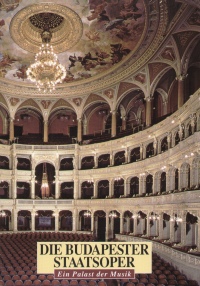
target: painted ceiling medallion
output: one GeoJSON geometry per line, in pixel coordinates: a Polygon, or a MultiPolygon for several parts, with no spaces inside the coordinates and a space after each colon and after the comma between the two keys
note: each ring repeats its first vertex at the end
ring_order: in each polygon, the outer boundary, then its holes
{"type": "Polygon", "coordinates": [[[41,44],[41,32],[45,26],[45,24],[50,25],[50,29],[52,33],[52,39],[51,43],[56,53],[60,53],[68,50],[77,44],[81,37],[83,32],[83,27],[81,19],[76,12],[68,7],[52,3],[42,3],[39,4],[28,6],[19,11],[13,18],[10,25],[10,33],[12,38],[16,44],[25,50],[33,53],[37,53],[41,44]]]}

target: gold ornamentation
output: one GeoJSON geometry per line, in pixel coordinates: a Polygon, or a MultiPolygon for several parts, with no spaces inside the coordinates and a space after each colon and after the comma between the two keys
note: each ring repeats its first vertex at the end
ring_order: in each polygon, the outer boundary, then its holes
{"type": "Polygon", "coordinates": [[[9,99],[11,105],[14,106],[18,104],[20,100],[19,98],[13,98],[13,97],[9,99]]]}
{"type": "Polygon", "coordinates": [[[40,107],[38,105],[33,99],[28,99],[30,100],[26,100],[18,107],[20,108],[29,106],[27,107],[34,107],[38,110],[40,111],[40,107]]]}
{"type": "Polygon", "coordinates": [[[109,89],[105,91],[104,90],[104,95],[105,95],[110,99],[112,99],[114,96],[114,90],[113,89],[109,89]]]}
{"type": "Polygon", "coordinates": [[[51,101],[49,100],[44,100],[42,101],[41,102],[41,103],[44,109],[48,109],[49,105],[50,107],[51,101]]]}
{"type": "Polygon", "coordinates": [[[145,75],[140,73],[141,74],[139,74],[135,76],[135,80],[138,81],[143,84],[144,83],[146,82],[146,78],[145,75]]]}
{"type": "Polygon", "coordinates": [[[74,98],[73,101],[76,105],[76,106],[80,106],[82,102],[82,99],[80,98],[74,98]]]}
{"type": "Polygon", "coordinates": [[[37,53],[41,44],[40,30],[31,23],[30,18],[36,14],[43,13],[50,13],[58,15],[64,19],[58,29],[53,29],[52,34],[53,34],[51,43],[54,48],[55,53],[60,53],[65,51],[69,49],[75,45],[81,38],[83,29],[81,20],[79,16],[72,10],[68,7],[52,3],[41,3],[28,6],[18,12],[13,18],[10,25],[10,32],[11,36],[16,43],[22,48],[28,51],[33,53],[37,53]]]}
{"type": "Polygon", "coordinates": [[[92,102],[97,101],[105,102],[105,99],[100,96],[96,94],[90,94],[86,101],[85,106],[86,106],[92,102]]]}

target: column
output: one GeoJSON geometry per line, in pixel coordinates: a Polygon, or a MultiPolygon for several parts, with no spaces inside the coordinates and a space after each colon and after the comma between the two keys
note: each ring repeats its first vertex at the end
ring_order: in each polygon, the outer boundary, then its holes
{"type": "Polygon", "coordinates": [[[35,176],[32,176],[30,186],[31,184],[31,199],[35,199],[35,176]]]}
{"type": "Polygon", "coordinates": [[[6,117],[2,117],[4,118],[3,123],[3,134],[8,134],[8,121],[6,117]]]}
{"type": "Polygon", "coordinates": [[[162,211],[159,215],[159,233],[158,236],[159,234],[159,239],[163,239],[163,213],[162,211]]]}
{"type": "Polygon", "coordinates": [[[168,149],[168,151],[171,147],[171,133],[168,133],[167,137],[168,149]]]}
{"type": "Polygon", "coordinates": [[[181,225],[181,243],[182,245],[186,245],[186,212],[184,211],[181,216],[182,220],[181,225]]]}
{"type": "Polygon", "coordinates": [[[127,217],[127,223],[126,232],[129,233],[130,233],[130,224],[131,218],[127,217]]]}
{"type": "Polygon", "coordinates": [[[78,121],[77,139],[77,141],[80,142],[82,141],[82,119],[80,118],[79,117],[77,121],[78,121]]]}
{"type": "Polygon", "coordinates": [[[126,129],[126,116],[123,116],[122,119],[122,130],[125,131],[126,129]]]}
{"type": "Polygon", "coordinates": [[[17,198],[17,194],[16,189],[17,189],[16,186],[16,182],[15,175],[12,175],[12,183],[11,181],[12,189],[12,198],[15,199],[17,198]]]}
{"type": "Polygon", "coordinates": [[[10,225],[9,228],[10,226],[9,230],[14,230],[14,208],[11,212],[11,220],[10,225]]]}
{"type": "Polygon", "coordinates": [[[169,171],[170,170],[166,171],[166,192],[170,191],[171,190],[170,185],[170,175],[169,171]]]}
{"type": "Polygon", "coordinates": [[[170,239],[169,239],[172,244],[175,240],[175,231],[174,227],[175,221],[173,220],[174,216],[173,210],[172,212],[171,210],[170,217],[170,222],[169,220],[170,226],[170,239]]]}
{"type": "Polygon", "coordinates": [[[43,129],[44,127],[44,131],[42,132],[44,132],[43,135],[43,142],[48,142],[48,120],[44,120],[43,124],[44,123],[43,129]]]}
{"type": "Polygon", "coordinates": [[[133,217],[134,223],[134,225],[133,234],[136,235],[138,234],[137,227],[137,221],[138,219],[137,214],[138,213],[134,214],[134,219],[133,217]]]}
{"type": "Polygon", "coordinates": [[[126,178],[128,179],[124,179],[124,196],[128,196],[130,193],[130,179],[126,178]]]}
{"type": "Polygon", "coordinates": [[[114,180],[110,180],[109,183],[109,196],[112,197],[114,193],[114,180]]]}
{"type": "Polygon", "coordinates": [[[91,232],[95,231],[94,230],[94,214],[92,210],[91,215],[91,232]]]}
{"type": "Polygon", "coordinates": [[[12,192],[11,185],[12,187],[11,181],[7,181],[8,183],[8,197],[9,199],[12,198],[12,192]]]}
{"type": "Polygon", "coordinates": [[[154,157],[157,153],[157,139],[155,137],[154,140],[153,144],[154,150],[154,157]]]}
{"type": "Polygon", "coordinates": [[[17,231],[17,220],[18,214],[18,210],[14,209],[13,213],[14,215],[13,219],[14,217],[13,226],[13,230],[14,232],[17,231]]]}
{"type": "Polygon", "coordinates": [[[120,213],[120,232],[121,234],[125,231],[123,229],[124,223],[124,214],[122,213],[120,213]]]}
{"type": "Polygon", "coordinates": [[[143,191],[143,176],[140,176],[139,179],[139,195],[142,195],[143,191]]]}
{"type": "Polygon", "coordinates": [[[8,230],[11,231],[12,229],[12,210],[11,212],[11,216],[8,217],[8,230]]]}
{"type": "Polygon", "coordinates": [[[31,212],[31,231],[35,231],[35,212],[33,209],[31,212]]]}
{"type": "Polygon", "coordinates": [[[153,178],[152,191],[153,194],[157,193],[157,178],[155,174],[152,174],[153,178]]]}
{"type": "Polygon", "coordinates": [[[74,209],[73,214],[73,227],[72,225],[73,232],[76,232],[77,230],[77,224],[78,214],[77,209],[74,209]]]}
{"type": "Polygon", "coordinates": [[[9,131],[9,139],[11,143],[14,139],[14,119],[12,118],[10,118],[9,131]]]}
{"type": "Polygon", "coordinates": [[[198,221],[197,228],[198,226],[197,231],[197,249],[200,253],[200,220],[198,217],[198,221]]]}
{"type": "Polygon", "coordinates": [[[58,210],[56,210],[54,211],[55,223],[55,232],[58,232],[59,230],[59,219],[58,210]]]}
{"type": "Polygon", "coordinates": [[[96,153],[94,156],[94,168],[98,168],[98,157],[96,153]]]}
{"type": "Polygon", "coordinates": [[[130,150],[128,148],[126,152],[127,156],[126,162],[129,163],[130,163],[130,150]]]}
{"type": "Polygon", "coordinates": [[[76,177],[76,179],[74,179],[74,198],[75,200],[79,198],[79,181],[76,177]]]}
{"type": "Polygon", "coordinates": [[[35,197],[35,162],[33,156],[35,155],[32,155],[31,162],[31,199],[34,199],[35,197]]]}
{"type": "Polygon", "coordinates": [[[55,199],[59,199],[60,197],[60,186],[58,176],[56,176],[55,181],[55,199]]]}
{"type": "Polygon", "coordinates": [[[114,164],[114,156],[111,152],[110,157],[110,166],[113,166],[114,164]]]}
{"type": "Polygon", "coordinates": [[[149,95],[145,100],[146,100],[146,126],[148,127],[152,125],[152,99],[149,95]]]}
{"type": "Polygon", "coordinates": [[[83,135],[86,135],[87,133],[87,121],[85,118],[83,121],[83,135]]]}
{"type": "Polygon", "coordinates": [[[112,114],[112,118],[111,131],[111,137],[115,137],[116,135],[116,111],[112,111],[111,114],[112,114]]]}
{"type": "Polygon", "coordinates": [[[143,148],[144,150],[143,145],[144,144],[140,144],[140,160],[144,160],[142,159],[146,157],[147,156],[143,157],[143,148]]]}
{"type": "Polygon", "coordinates": [[[143,151],[142,155],[142,159],[146,159],[146,151],[147,145],[144,146],[143,144],[142,152],[143,151]]]}
{"type": "Polygon", "coordinates": [[[147,226],[146,235],[149,237],[151,233],[150,226],[150,221],[149,216],[151,215],[147,214],[146,221],[147,219],[147,226]]]}
{"type": "Polygon", "coordinates": [[[180,75],[176,77],[176,78],[178,82],[178,110],[184,103],[184,81],[186,77],[186,75],[180,75]]]}
{"type": "Polygon", "coordinates": [[[105,240],[108,241],[109,237],[109,212],[106,212],[106,227],[105,240]]]}
{"type": "Polygon", "coordinates": [[[94,192],[93,190],[93,196],[94,198],[98,198],[98,182],[94,181],[93,184],[93,188],[94,192]]]}

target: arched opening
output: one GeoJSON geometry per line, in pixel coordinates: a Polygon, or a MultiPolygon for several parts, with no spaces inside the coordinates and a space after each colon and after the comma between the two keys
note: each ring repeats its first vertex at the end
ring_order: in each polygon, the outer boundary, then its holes
{"type": "Polygon", "coordinates": [[[133,221],[132,216],[133,218],[133,213],[129,211],[125,211],[124,214],[123,229],[123,233],[128,235],[129,234],[133,232],[133,221]]]}
{"type": "Polygon", "coordinates": [[[94,195],[94,185],[93,181],[86,181],[82,183],[81,188],[81,198],[84,199],[91,199],[94,195]]]}
{"type": "Polygon", "coordinates": [[[139,194],[139,178],[137,177],[133,177],[132,179],[131,177],[130,184],[130,196],[132,196],[130,197],[135,196],[139,194]]]}
{"type": "Polygon", "coordinates": [[[105,241],[106,237],[105,238],[106,230],[106,213],[103,211],[99,210],[94,212],[94,235],[98,242],[99,241],[105,241]]]}
{"type": "Polygon", "coordinates": [[[113,239],[115,235],[115,234],[119,234],[120,232],[120,213],[118,211],[114,210],[112,210],[111,212],[110,210],[109,217],[109,228],[108,226],[109,232],[109,239],[113,239]]]}
{"type": "Polygon", "coordinates": [[[17,182],[17,199],[29,199],[30,197],[30,184],[26,182],[17,182]]]}
{"type": "Polygon", "coordinates": [[[31,230],[31,212],[26,210],[23,210],[18,212],[17,223],[17,227],[18,231],[27,231],[31,230]]]}
{"type": "Polygon", "coordinates": [[[49,143],[54,144],[68,144],[72,143],[72,138],[77,138],[77,116],[75,112],[69,109],[65,108],[60,108],[62,109],[57,110],[50,115],[49,120],[49,134],[48,139],[49,143]]]}
{"type": "Polygon", "coordinates": [[[124,179],[122,178],[116,178],[114,181],[114,196],[115,198],[119,198],[120,196],[124,196],[124,179]]]}
{"type": "Polygon", "coordinates": [[[81,168],[82,170],[91,169],[94,167],[94,156],[90,156],[82,158],[81,163],[81,168]]]}
{"type": "Polygon", "coordinates": [[[146,193],[148,194],[153,193],[153,177],[150,173],[146,178],[146,193]]]}
{"type": "Polygon", "coordinates": [[[83,231],[91,231],[91,212],[88,210],[82,210],[81,212],[80,210],[79,216],[79,220],[80,230],[83,231]]]}
{"type": "Polygon", "coordinates": [[[108,195],[109,197],[109,181],[107,180],[102,180],[98,182],[98,198],[101,199],[105,199],[108,195]]]}
{"type": "Polygon", "coordinates": [[[125,151],[119,151],[121,152],[117,152],[114,157],[114,165],[116,166],[123,165],[121,164],[125,163],[125,151]]]}
{"type": "Polygon", "coordinates": [[[72,231],[73,227],[73,221],[72,212],[68,210],[64,210],[59,212],[59,230],[64,231],[62,230],[67,231],[72,231]]]}
{"type": "Polygon", "coordinates": [[[63,158],[60,162],[60,170],[73,170],[73,158],[63,158]]]}
{"type": "Polygon", "coordinates": [[[160,180],[160,192],[162,193],[166,192],[166,172],[162,172],[160,180]]]}
{"type": "Polygon", "coordinates": [[[1,210],[0,213],[0,231],[8,231],[10,229],[11,217],[11,212],[8,210],[1,210]]]}
{"type": "Polygon", "coordinates": [[[146,158],[152,157],[154,154],[154,149],[153,142],[152,142],[148,144],[146,148],[146,158]]]}
{"type": "Polygon", "coordinates": [[[8,171],[9,167],[9,159],[8,158],[4,156],[0,156],[0,169],[7,169],[8,171]]]}
{"type": "Polygon", "coordinates": [[[55,230],[55,219],[54,212],[49,210],[44,210],[46,211],[40,210],[39,209],[36,213],[35,218],[35,230],[55,230]]]}
{"type": "Polygon", "coordinates": [[[109,166],[110,164],[110,154],[102,154],[104,155],[100,155],[98,158],[98,168],[104,168],[109,166]]]}
{"type": "Polygon", "coordinates": [[[161,153],[167,151],[168,150],[168,146],[167,137],[166,135],[161,141],[161,153]]]}
{"type": "Polygon", "coordinates": [[[130,161],[131,163],[134,162],[138,161],[140,158],[140,147],[138,147],[133,149],[132,148],[130,155],[130,161]]]}
{"type": "Polygon", "coordinates": [[[18,110],[15,116],[14,125],[14,136],[18,138],[18,143],[23,144],[42,144],[43,142],[43,138],[42,140],[43,134],[43,119],[41,114],[37,111],[33,109],[29,108],[23,108],[18,110]]]}
{"type": "Polygon", "coordinates": [[[54,184],[55,176],[55,168],[52,164],[44,162],[45,163],[40,163],[40,164],[36,166],[35,173],[36,178],[35,189],[35,194],[36,198],[41,198],[43,199],[48,198],[50,197],[55,198],[55,182],[54,184]]]}
{"type": "Polygon", "coordinates": [[[8,182],[4,181],[1,181],[0,184],[0,199],[8,199],[9,197],[9,187],[8,182]]]}
{"type": "Polygon", "coordinates": [[[74,197],[74,182],[63,182],[60,187],[60,198],[63,199],[73,199],[74,197]]]}
{"type": "Polygon", "coordinates": [[[31,164],[30,159],[26,158],[19,158],[18,156],[17,161],[17,170],[31,170],[31,164]]]}

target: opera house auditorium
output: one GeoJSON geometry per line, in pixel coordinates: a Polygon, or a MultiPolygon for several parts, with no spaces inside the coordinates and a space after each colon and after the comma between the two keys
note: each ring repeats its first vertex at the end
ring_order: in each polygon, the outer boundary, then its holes
{"type": "Polygon", "coordinates": [[[129,286],[163,286],[200,285],[200,4],[200,0],[56,0],[51,2],[34,0],[0,0],[0,285],[48,285],[129,286]],[[152,273],[136,273],[133,279],[90,279],[55,279],[53,274],[37,274],[37,256],[36,245],[38,241],[77,241],[90,242],[95,241],[152,242],[152,273]]]}

